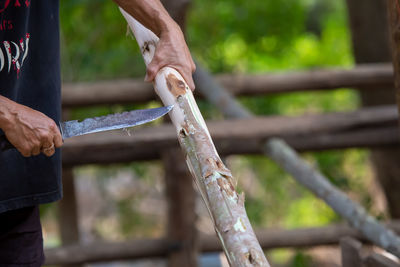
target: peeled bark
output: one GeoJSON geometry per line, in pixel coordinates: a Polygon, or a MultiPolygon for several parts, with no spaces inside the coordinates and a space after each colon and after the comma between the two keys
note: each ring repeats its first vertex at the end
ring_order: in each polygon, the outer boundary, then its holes
{"type": "MultiPolygon", "coordinates": [[[[184,152],[186,161],[213,220],[216,231],[223,245],[224,251],[231,266],[269,266],[248,219],[244,206],[244,196],[238,194],[235,190],[236,182],[231,173],[222,162],[215,148],[203,118],[198,108],[191,91],[182,77],[177,71],[169,67],[164,67],[158,73],[154,82],[155,90],[165,105],[175,105],[170,114],[171,119],[176,129],[180,145],[184,152]]],[[[153,56],[158,41],[158,37],[121,9],[121,11],[132,30],[141,49],[145,64],[149,64],[153,56]]]]}

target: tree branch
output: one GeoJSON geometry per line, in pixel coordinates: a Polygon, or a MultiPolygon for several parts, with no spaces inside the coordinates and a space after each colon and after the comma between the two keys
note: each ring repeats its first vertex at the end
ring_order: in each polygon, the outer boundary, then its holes
{"type": "MultiPolygon", "coordinates": [[[[224,251],[231,266],[269,266],[264,254],[259,244],[248,219],[244,207],[244,198],[235,191],[235,181],[230,171],[225,167],[216,151],[204,120],[198,108],[191,91],[179,73],[172,68],[166,67],[158,72],[154,83],[156,91],[165,105],[175,105],[170,114],[171,119],[176,129],[179,142],[184,152],[189,169],[193,176],[214,223],[215,229],[223,245],[224,251]]],[[[121,11],[132,30],[142,52],[146,65],[149,64],[154,54],[158,39],[154,34],[121,9],[121,11]]]]}
{"type": "Polygon", "coordinates": [[[265,153],[275,161],[279,165],[289,173],[301,184],[311,191],[318,197],[323,200],[327,204],[337,213],[347,220],[351,226],[360,231],[365,236],[375,244],[383,248],[397,256],[400,256],[400,238],[392,231],[388,229],[367,213],[365,209],[357,203],[354,202],[341,191],[330,183],[328,179],[302,159],[299,156],[296,152],[281,140],[273,138],[266,142],[264,149],[265,153]]]}

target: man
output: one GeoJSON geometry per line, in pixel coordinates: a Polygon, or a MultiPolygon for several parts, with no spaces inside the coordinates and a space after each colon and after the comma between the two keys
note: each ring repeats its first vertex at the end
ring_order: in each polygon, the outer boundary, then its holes
{"type": "MultiPolygon", "coordinates": [[[[0,152],[0,266],[41,266],[44,260],[42,235],[39,217],[38,205],[59,200],[62,196],[61,183],[61,161],[59,148],[63,143],[60,132],[56,124],[60,119],[60,81],[58,0],[0,0],[0,128],[16,149],[0,152]]],[[[171,19],[159,0],[113,0],[120,6],[157,35],[160,39],[154,58],[147,68],[146,81],[152,81],[159,69],[167,65],[178,70],[193,90],[194,84],[191,76],[195,67],[179,26],[171,19]]]]}

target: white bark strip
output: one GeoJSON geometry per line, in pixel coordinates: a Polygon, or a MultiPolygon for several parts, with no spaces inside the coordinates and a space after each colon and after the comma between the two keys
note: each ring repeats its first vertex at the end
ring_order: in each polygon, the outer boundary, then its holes
{"type": "MultiPolygon", "coordinates": [[[[175,105],[170,114],[171,120],[176,128],[178,139],[185,154],[187,163],[206,204],[214,223],[216,231],[222,243],[226,255],[231,266],[237,267],[248,266],[269,266],[269,265],[254,233],[245,211],[243,195],[238,195],[235,189],[236,183],[231,173],[224,165],[218,155],[211,138],[204,120],[198,108],[191,91],[182,77],[177,71],[167,66],[158,72],[154,83],[156,91],[165,105],[175,105]]],[[[132,30],[141,49],[146,65],[150,64],[159,38],[121,9],[120,9],[132,30]]]]}

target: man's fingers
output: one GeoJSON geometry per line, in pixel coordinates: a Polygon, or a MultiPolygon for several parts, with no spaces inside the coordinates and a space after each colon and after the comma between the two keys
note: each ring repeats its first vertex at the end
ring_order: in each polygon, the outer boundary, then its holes
{"type": "Polygon", "coordinates": [[[52,156],[55,152],[55,148],[54,143],[52,146],[45,148],[42,149],[43,154],[44,154],[48,157],[52,156]]]}
{"type": "Polygon", "coordinates": [[[21,152],[21,154],[25,157],[30,157],[31,155],[31,153],[29,152],[21,152]]]}
{"type": "Polygon", "coordinates": [[[40,154],[41,150],[39,146],[37,147],[36,147],[32,150],[31,155],[36,156],[40,154]]]}
{"type": "Polygon", "coordinates": [[[160,68],[160,63],[155,56],[152,61],[151,61],[147,67],[147,69],[145,79],[146,82],[150,82],[154,80],[160,68]]]}
{"type": "Polygon", "coordinates": [[[196,65],[192,58],[191,59],[191,64],[192,72],[193,74],[196,70],[196,65]]]}
{"type": "Polygon", "coordinates": [[[43,154],[49,157],[53,155],[55,153],[55,149],[62,146],[63,143],[60,131],[59,132],[58,127],[54,126],[55,127],[51,127],[51,128],[53,132],[53,136],[46,140],[43,144],[41,151],[43,154]]]}
{"type": "Polygon", "coordinates": [[[195,85],[193,80],[192,75],[190,75],[188,80],[188,84],[189,88],[193,91],[195,90],[195,85]]]}
{"type": "Polygon", "coordinates": [[[17,148],[20,153],[25,157],[30,157],[31,155],[31,151],[28,146],[23,146],[25,147],[17,148]]]}
{"type": "Polygon", "coordinates": [[[195,86],[192,75],[191,73],[183,73],[183,75],[182,75],[187,84],[192,91],[196,90],[195,89],[195,86]]]}
{"type": "Polygon", "coordinates": [[[54,149],[55,151],[53,139],[51,138],[50,138],[48,139],[42,143],[41,152],[47,156],[50,156],[54,153],[51,153],[54,149]]]}
{"type": "Polygon", "coordinates": [[[30,154],[34,156],[39,155],[41,150],[41,143],[38,139],[37,141],[32,141],[32,143],[30,145],[31,149],[31,153],[30,154]]]}
{"type": "Polygon", "coordinates": [[[63,140],[60,132],[59,131],[58,129],[54,137],[54,144],[56,148],[58,148],[62,146],[63,144],[63,140]]]}
{"type": "Polygon", "coordinates": [[[168,65],[168,62],[159,58],[156,53],[156,55],[152,58],[154,59],[148,64],[145,79],[146,82],[150,82],[154,80],[157,74],[160,69],[166,66],[170,66],[170,67],[175,69],[180,72],[180,73],[188,85],[191,90],[194,91],[195,87],[195,86],[192,75],[196,67],[193,61],[192,60],[188,67],[184,67],[181,65],[168,65]]]}

